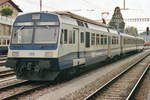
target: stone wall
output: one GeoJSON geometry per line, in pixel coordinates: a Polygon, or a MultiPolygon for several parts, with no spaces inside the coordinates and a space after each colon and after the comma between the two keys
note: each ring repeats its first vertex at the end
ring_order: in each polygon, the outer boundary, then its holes
{"type": "Polygon", "coordinates": [[[11,26],[9,25],[0,24],[0,36],[10,36],[11,30],[11,26]]]}

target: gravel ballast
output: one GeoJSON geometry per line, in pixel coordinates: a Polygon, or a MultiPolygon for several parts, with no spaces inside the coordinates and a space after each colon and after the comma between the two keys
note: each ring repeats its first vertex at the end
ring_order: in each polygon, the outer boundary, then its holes
{"type": "Polygon", "coordinates": [[[53,87],[49,87],[40,91],[36,91],[36,92],[29,95],[24,96],[26,97],[21,97],[20,100],[55,100],[82,100],[83,98],[91,93],[97,89],[97,87],[99,87],[101,86],[117,74],[119,73],[126,68],[126,66],[131,64],[131,62],[136,60],[137,59],[142,55],[150,51],[146,50],[148,51],[145,51],[136,55],[132,56],[122,60],[120,60],[114,63],[100,68],[92,71],[86,74],[81,76],[74,79],[53,87]]]}

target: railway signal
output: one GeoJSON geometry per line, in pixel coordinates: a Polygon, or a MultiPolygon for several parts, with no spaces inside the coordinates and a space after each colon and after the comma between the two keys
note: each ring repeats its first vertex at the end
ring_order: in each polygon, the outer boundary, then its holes
{"type": "Polygon", "coordinates": [[[146,28],[147,35],[149,35],[149,27],[146,28]]]}

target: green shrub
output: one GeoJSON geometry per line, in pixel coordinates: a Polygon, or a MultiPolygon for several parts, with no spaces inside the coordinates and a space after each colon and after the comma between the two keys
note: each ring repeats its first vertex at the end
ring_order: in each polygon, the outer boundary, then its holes
{"type": "Polygon", "coordinates": [[[0,11],[0,12],[2,16],[6,16],[7,17],[8,16],[12,16],[13,12],[13,11],[11,8],[7,7],[3,7],[0,11]]]}

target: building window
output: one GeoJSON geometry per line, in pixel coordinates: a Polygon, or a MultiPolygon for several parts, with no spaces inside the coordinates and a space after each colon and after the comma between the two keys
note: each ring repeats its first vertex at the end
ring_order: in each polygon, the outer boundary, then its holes
{"type": "Polygon", "coordinates": [[[6,45],[6,40],[3,40],[2,43],[4,45],[6,45]]]}
{"type": "Polygon", "coordinates": [[[11,40],[7,40],[7,45],[9,45],[10,41],[11,40]]]}

